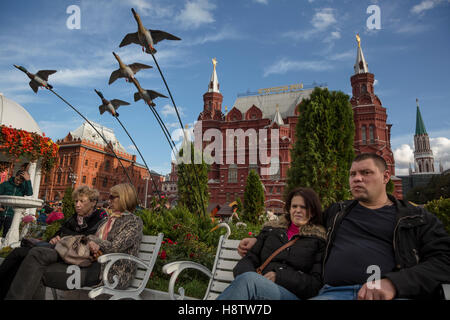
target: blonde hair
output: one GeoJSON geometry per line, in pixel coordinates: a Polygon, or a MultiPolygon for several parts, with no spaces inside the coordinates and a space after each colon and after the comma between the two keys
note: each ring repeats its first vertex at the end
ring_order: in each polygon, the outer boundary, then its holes
{"type": "Polygon", "coordinates": [[[113,186],[110,190],[110,194],[114,196],[119,196],[119,210],[122,212],[126,211],[133,212],[136,208],[138,204],[138,200],[136,191],[133,185],[127,183],[120,184],[113,186]]]}
{"type": "Polygon", "coordinates": [[[92,202],[93,202],[97,203],[99,198],[99,192],[95,189],[89,187],[89,186],[84,185],[79,187],[78,187],[73,191],[72,195],[72,199],[75,201],[81,196],[85,196],[92,202]]]}

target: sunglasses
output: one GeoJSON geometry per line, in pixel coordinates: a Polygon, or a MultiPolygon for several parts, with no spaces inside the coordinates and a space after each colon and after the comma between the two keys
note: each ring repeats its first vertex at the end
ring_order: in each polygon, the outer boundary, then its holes
{"type": "Polygon", "coordinates": [[[109,197],[109,201],[110,199],[111,201],[115,199],[115,198],[119,198],[119,196],[110,195],[109,197]]]}

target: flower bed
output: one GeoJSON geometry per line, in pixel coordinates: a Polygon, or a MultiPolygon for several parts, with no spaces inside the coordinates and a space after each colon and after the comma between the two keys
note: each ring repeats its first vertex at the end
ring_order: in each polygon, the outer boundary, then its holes
{"type": "MultiPolygon", "coordinates": [[[[25,158],[32,162],[41,159],[42,161],[42,169],[44,173],[49,172],[56,162],[59,146],[53,142],[50,138],[35,133],[31,133],[24,130],[16,129],[10,126],[0,125],[0,152],[4,153],[9,155],[12,162],[17,162],[21,158],[25,158]]],[[[0,168],[4,170],[7,165],[5,162],[1,162],[4,168],[0,168]]]]}

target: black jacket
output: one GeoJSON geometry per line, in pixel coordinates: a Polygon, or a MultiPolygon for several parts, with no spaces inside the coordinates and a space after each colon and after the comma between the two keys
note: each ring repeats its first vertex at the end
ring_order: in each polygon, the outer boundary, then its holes
{"type": "MultiPolygon", "coordinates": [[[[394,231],[393,247],[395,256],[396,269],[384,276],[392,281],[397,291],[396,297],[403,298],[429,298],[436,297],[441,283],[450,283],[450,237],[447,233],[441,221],[434,215],[420,207],[412,205],[408,202],[396,199],[389,195],[390,200],[396,205],[396,225],[394,231]]],[[[323,262],[323,269],[336,234],[343,219],[358,202],[354,200],[350,200],[333,204],[324,213],[324,224],[327,230],[328,239],[323,262]]]]}
{"type": "MultiPolygon", "coordinates": [[[[295,237],[300,237],[300,239],[290,247],[277,254],[262,272],[264,274],[270,271],[274,271],[276,275],[275,283],[287,289],[301,299],[306,299],[316,295],[322,286],[321,273],[321,263],[325,247],[326,239],[325,229],[321,226],[313,225],[307,225],[300,228],[299,234],[294,236],[291,240],[295,237]]],[[[257,238],[257,242],[249,251],[245,257],[238,262],[233,271],[235,277],[242,273],[251,271],[255,272],[258,267],[262,265],[271,254],[277,249],[288,242],[287,231],[290,223],[283,215],[278,221],[266,223],[257,238]]]]}
{"type": "Polygon", "coordinates": [[[64,223],[61,227],[54,235],[62,237],[70,235],[80,235],[78,234],[88,235],[95,234],[99,226],[103,219],[107,217],[106,211],[100,209],[96,209],[88,218],[84,218],[83,225],[78,225],[77,219],[77,215],[76,213],[64,223]]]}

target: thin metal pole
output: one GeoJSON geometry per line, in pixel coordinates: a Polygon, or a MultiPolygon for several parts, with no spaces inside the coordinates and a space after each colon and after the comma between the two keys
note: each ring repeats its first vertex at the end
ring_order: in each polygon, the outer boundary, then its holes
{"type": "Polygon", "coordinates": [[[103,136],[87,118],[81,114],[78,110],[62,97],[53,90],[54,89],[46,88],[49,90],[63,101],[77,113],[90,125],[103,140],[105,143],[110,149],[119,162],[123,169],[131,185],[132,184],[133,186],[133,183],[126,170],[121,161],[113,149],[109,144],[109,143],[103,136]]]}
{"type": "MultiPolygon", "coordinates": [[[[135,142],[127,130],[118,117],[114,117],[119,123],[122,127],[136,148],[144,163],[146,167],[152,181],[155,189],[157,193],[159,198],[161,198],[161,195],[157,185],[154,180],[151,174],[151,172],[143,156],[135,142]]],[[[148,185],[148,181],[147,179],[147,183],[148,185]]],[[[147,188],[146,191],[147,193],[147,188]]]]}

